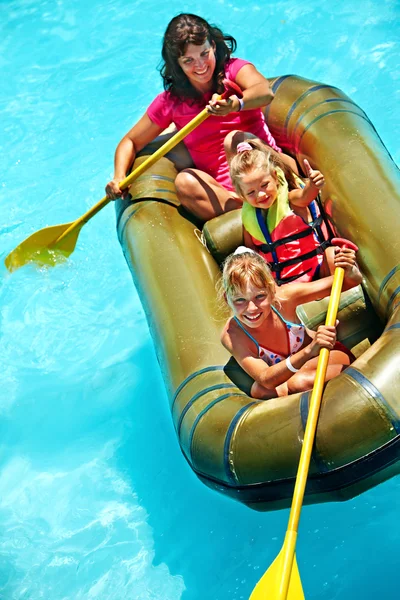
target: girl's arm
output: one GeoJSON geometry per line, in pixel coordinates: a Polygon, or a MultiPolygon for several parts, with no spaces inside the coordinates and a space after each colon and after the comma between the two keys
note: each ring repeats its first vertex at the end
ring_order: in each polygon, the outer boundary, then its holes
{"type": "MultiPolygon", "coordinates": [[[[272,390],[292,377],[294,372],[289,369],[285,360],[283,360],[274,366],[269,366],[260,358],[255,353],[256,348],[253,341],[251,343],[254,349],[249,347],[249,338],[231,322],[224,330],[221,339],[222,344],[232,355],[240,365],[254,380],[265,388],[272,390]]],[[[336,327],[320,326],[314,336],[309,345],[292,355],[291,354],[290,360],[292,367],[298,370],[309,360],[319,354],[320,349],[324,347],[332,350],[336,340],[336,327]]],[[[273,339],[270,344],[273,345],[273,339]]]]}
{"type": "Polygon", "coordinates": [[[141,118],[122,139],[119,143],[116,150],[114,160],[114,174],[113,178],[105,187],[108,198],[115,199],[122,195],[119,186],[120,182],[125,178],[128,170],[132,165],[136,155],[139,151],[159,135],[163,130],[150,119],[146,112],[141,118]]]}
{"type": "Polygon", "coordinates": [[[298,188],[289,191],[289,202],[295,206],[302,207],[306,207],[314,200],[325,183],[323,174],[320,171],[312,169],[308,161],[304,158],[304,164],[308,179],[302,189],[298,188]]]}
{"type": "MultiPolygon", "coordinates": [[[[282,285],[279,289],[279,299],[285,303],[285,314],[289,320],[294,317],[297,306],[309,302],[323,298],[330,295],[333,282],[333,275],[313,281],[302,283],[293,283],[282,285]]],[[[350,289],[361,283],[362,277],[355,260],[355,254],[354,250],[347,248],[336,248],[335,249],[334,263],[335,267],[341,267],[345,270],[343,286],[343,291],[350,289]]]]}

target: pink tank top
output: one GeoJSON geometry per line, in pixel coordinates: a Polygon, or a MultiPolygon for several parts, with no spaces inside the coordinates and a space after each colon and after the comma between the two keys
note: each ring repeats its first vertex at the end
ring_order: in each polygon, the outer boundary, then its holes
{"type": "MultiPolygon", "coordinates": [[[[223,117],[209,117],[191,133],[184,140],[196,168],[201,169],[212,176],[227,189],[233,190],[223,144],[227,134],[235,129],[251,133],[260,138],[277,151],[281,151],[271,134],[266,124],[264,116],[260,108],[232,113],[223,117]]],[[[165,129],[173,122],[179,131],[203,109],[212,97],[212,93],[204,94],[202,104],[192,104],[185,100],[181,101],[165,91],[156,97],[147,110],[148,117],[161,128],[165,129]]],[[[235,82],[237,74],[242,67],[252,63],[236,58],[231,58],[225,66],[225,77],[235,82]]]]}

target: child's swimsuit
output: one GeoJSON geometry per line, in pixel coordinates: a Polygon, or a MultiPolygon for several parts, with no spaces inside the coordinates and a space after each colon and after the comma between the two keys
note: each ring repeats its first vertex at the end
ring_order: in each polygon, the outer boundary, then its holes
{"type": "MultiPolygon", "coordinates": [[[[273,306],[270,306],[286,326],[287,336],[288,336],[289,356],[293,355],[301,349],[305,336],[305,325],[290,322],[284,319],[277,309],[273,306]]],[[[270,366],[278,363],[287,358],[286,356],[273,352],[259,344],[255,338],[246,330],[241,322],[235,317],[233,318],[241,328],[255,344],[258,350],[258,356],[270,366]]],[[[355,357],[351,351],[339,341],[336,341],[333,349],[341,351],[349,357],[351,364],[355,359],[355,357]]]]}
{"type": "MultiPolygon", "coordinates": [[[[271,307],[285,325],[288,339],[289,355],[291,355],[299,351],[304,341],[305,335],[305,325],[294,323],[285,320],[275,307],[271,305],[271,307]]],[[[242,329],[256,345],[258,350],[258,356],[270,366],[278,363],[287,358],[288,357],[274,352],[260,345],[257,341],[244,327],[238,319],[234,317],[235,320],[242,329]]]]}

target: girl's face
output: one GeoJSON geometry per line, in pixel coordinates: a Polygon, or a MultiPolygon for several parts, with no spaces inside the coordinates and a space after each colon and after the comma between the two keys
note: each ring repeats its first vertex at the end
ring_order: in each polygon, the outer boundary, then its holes
{"type": "Polygon", "coordinates": [[[201,45],[188,44],[184,54],[178,60],[179,65],[194,87],[198,90],[203,93],[211,91],[212,79],[216,64],[215,51],[215,45],[207,41],[201,45]]]}
{"type": "Polygon", "coordinates": [[[246,287],[243,293],[239,291],[233,293],[227,297],[228,304],[232,310],[235,317],[248,327],[256,329],[262,325],[271,312],[271,297],[268,290],[259,287],[249,282],[246,287]]]}
{"type": "Polygon", "coordinates": [[[250,173],[241,176],[240,183],[242,192],[247,202],[255,208],[259,208],[268,209],[276,201],[278,189],[277,182],[274,173],[267,174],[261,169],[256,169],[250,173]]]}

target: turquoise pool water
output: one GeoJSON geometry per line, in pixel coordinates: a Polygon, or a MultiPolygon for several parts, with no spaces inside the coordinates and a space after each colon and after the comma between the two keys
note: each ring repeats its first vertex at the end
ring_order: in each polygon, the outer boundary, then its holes
{"type": "MultiPolygon", "coordinates": [[[[82,230],[77,248],[68,263],[47,271],[27,267],[8,277],[3,267],[0,292],[1,469],[0,474],[0,597],[5,599],[54,600],[238,600],[245,599],[281,547],[289,511],[261,515],[207,490],[192,474],[178,449],[163,385],[142,309],[116,238],[113,207],[108,206],[82,230]]],[[[397,136],[400,126],[399,1],[364,2],[297,1],[257,2],[176,2],[68,1],[3,0],[0,5],[0,105],[2,125],[0,144],[2,158],[0,248],[3,257],[25,237],[44,226],[74,220],[102,197],[104,185],[111,173],[114,147],[124,132],[135,122],[162,85],[156,67],[159,61],[161,37],[170,17],[187,9],[217,23],[238,39],[238,55],[251,60],[268,76],[293,73],[340,87],[366,111],[398,164],[400,152],[397,136]]],[[[303,512],[298,543],[298,562],[308,600],[398,598],[396,569],[400,535],[398,514],[400,478],[394,479],[348,503],[306,507],[303,512]]]]}

